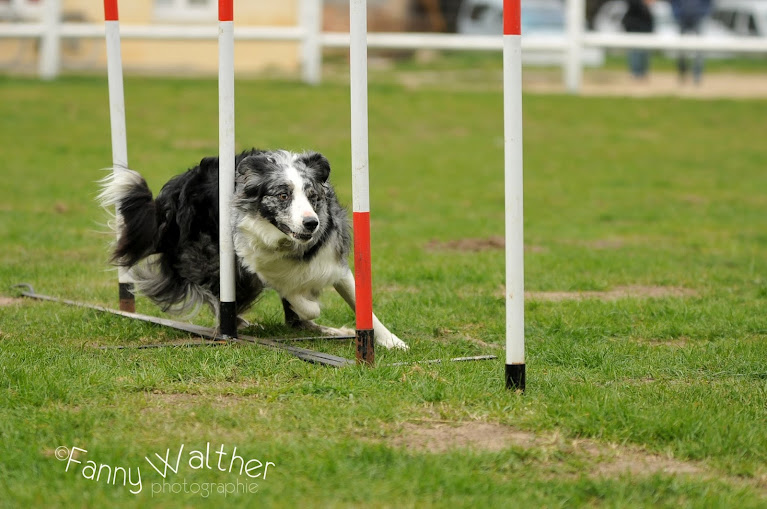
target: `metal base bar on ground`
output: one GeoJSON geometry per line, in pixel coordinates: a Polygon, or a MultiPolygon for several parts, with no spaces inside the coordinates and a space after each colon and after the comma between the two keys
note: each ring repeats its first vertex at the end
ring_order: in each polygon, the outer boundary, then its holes
{"type": "MultiPolygon", "coordinates": [[[[335,367],[347,366],[357,364],[356,360],[293,346],[284,343],[288,342],[318,340],[351,340],[357,337],[352,335],[344,336],[318,336],[294,338],[260,338],[252,336],[240,335],[236,338],[226,338],[216,329],[174,320],[118,310],[105,307],[36,293],[31,285],[25,283],[14,285],[14,288],[27,289],[20,292],[21,296],[37,300],[54,302],[98,311],[147,322],[180,330],[201,337],[203,341],[179,343],[164,343],[129,345],[101,346],[100,349],[145,349],[173,347],[219,346],[234,343],[254,344],[285,351],[305,361],[335,367]]],[[[402,366],[421,363],[432,364],[446,362],[464,362],[497,359],[495,355],[482,355],[480,356],[408,361],[386,364],[382,366],[402,366]]]]}
{"type": "MultiPolygon", "coordinates": [[[[326,365],[338,367],[346,365],[355,364],[355,360],[285,344],[278,340],[241,335],[237,338],[226,338],[216,329],[163,318],[111,309],[106,307],[43,295],[35,293],[34,289],[29,284],[16,285],[16,287],[28,289],[21,292],[22,296],[38,300],[51,301],[94,310],[169,327],[187,332],[211,340],[200,344],[215,345],[231,342],[256,344],[285,351],[305,361],[326,365]]],[[[136,345],[144,348],[159,347],[162,345],[136,345]]],[[[180,346],[177,344],[170,344],[166,346],[180,346]]],[[[194,346],[198,346],[195,342],[194,346]]]]}

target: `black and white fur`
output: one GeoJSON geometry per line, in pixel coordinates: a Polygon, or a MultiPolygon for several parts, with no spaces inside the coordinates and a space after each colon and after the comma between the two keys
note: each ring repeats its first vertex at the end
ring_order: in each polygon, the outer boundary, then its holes
{"type": "MultiPolygon", "coordinates": [[[[324,156],[316,152],[296,153],[283,150],[267,151],[252,149],[236,156],[235,188],[232,205],[232,223],[236,262],[236,297],[238,313],[248,310],[265,287],[275,289],[282,297],[287,323],[333,334],[348,334],[351,330],[320,327],[311,321],[320,315],[319,295],[323,289],[332,285],[351,308],[355,309],[355,282],[347,261],[351,243],[349,221],[329,181],[330,165],[324,156]]],[[[133,170],[118,168],[103,180],[99,201],[106,208],[114,206],[119,220],[114,224],[119,236],[111,257],[116,265],[129,267],[138,292],[148,297],[166,311],[177,312],[193,311],[206,303],[218,317],[219,297],[219,253],[218,158],[208,157],[186,172],[171,179],[154,200],[144,178],[133,170]]],[[[384,326],[374,315],[374,335],[377,343],[388,348],[408,349],[407,345],[384,326]]]]}

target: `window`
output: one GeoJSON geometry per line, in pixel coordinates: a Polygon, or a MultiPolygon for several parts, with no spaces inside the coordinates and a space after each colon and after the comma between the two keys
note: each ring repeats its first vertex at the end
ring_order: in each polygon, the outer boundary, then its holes
{"type": "Polygon", "coordinates": [[[153,11],[154,20],[158,21],[171,23],[178,22],[178,23],[213,22],[218,19],[218,4],[216,0],[154,0],[153,11]]]}

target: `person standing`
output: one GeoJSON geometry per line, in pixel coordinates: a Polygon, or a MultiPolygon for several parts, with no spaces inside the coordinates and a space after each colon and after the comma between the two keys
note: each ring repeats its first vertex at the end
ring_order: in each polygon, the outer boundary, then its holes
{"type": "MultiPolygon", "coordinates": [[[[679,27],[681,34],[695,34],[700,35],[702,23],[705,17],[709,15],[712,5],[711,0],[671,0],[671,4],[674,17],[679,27]]],[[[696,84],[700,82],[702,78],[703,66],[703,54],[699,51],[689,53],[681,50],[677,64],[679,79],[683,82],[686,80],[688,71],[691,71],[693,79],[696,84]]]]}
{"type": "MultiPolygon", "coordinates": [[[[627,0],[628,6],[627,10],[622,20],[622,24],[626,32],[633,33],[651,33],[654,29],[654,21],[650,6],[654,0],[627,0]]],[[[649,50],[636,48],[628,50],[628,63],[631,74],[635,79],[642,80],[647,77],[649,70],[649,64],[650,54],[649,50]]]]}

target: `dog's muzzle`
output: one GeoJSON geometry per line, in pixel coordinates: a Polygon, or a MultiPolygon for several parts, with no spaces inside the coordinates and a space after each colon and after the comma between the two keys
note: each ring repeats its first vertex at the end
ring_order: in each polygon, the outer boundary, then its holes
{"type": "Polygon", "coordinates": [[[307,216],[302,219],[302,226],[301,231],[294,231],[286,225],[280,224],[276,225],[283,233],[292,238],[304,242],[306,242],[312,239],[313,235],[318,228],[319,222],[317,218],[312,216],[307,216]]]}

